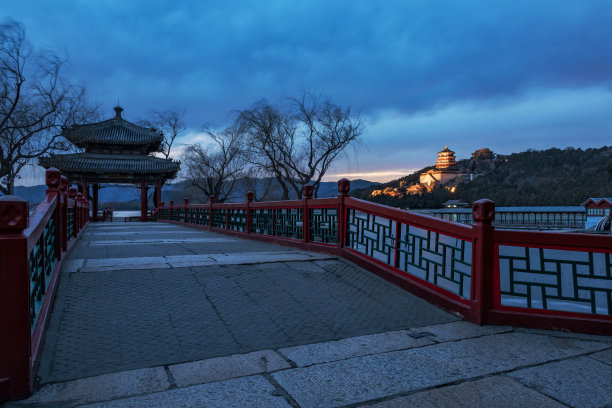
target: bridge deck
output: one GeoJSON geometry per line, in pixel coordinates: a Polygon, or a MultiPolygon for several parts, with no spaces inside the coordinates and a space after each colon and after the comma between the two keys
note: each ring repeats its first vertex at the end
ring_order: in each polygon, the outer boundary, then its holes
{"type": "Polygon", "coordinates": [[[338,258],[161,223],[89,224],[62,273],[39,370],[40,391],[17,405],[60,402],[66,407],[106,400],[92,406],[276,406],[280,407],[341,406],[364,403],[378,403],[382,406],[535,406],[564,406],[560,402],[584,406],[583,401],[597,402],[592,406],[611,404],[612,342],[611,338],[521,330],[504,327],[480,327],[466,323],[366,271],[338,258]]]}

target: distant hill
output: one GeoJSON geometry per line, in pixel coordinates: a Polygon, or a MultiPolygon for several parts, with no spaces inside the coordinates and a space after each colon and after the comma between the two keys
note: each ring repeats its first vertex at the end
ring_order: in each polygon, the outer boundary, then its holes
{"type": "MultiPolygon", "coordinates": [[[[135,210],[140,208],[139,186],[121,185],[104,185],[99,191],[99,201],[102,208],[105,203],[112,203],[113,208],[117,210],[135,210]]],[[[197,197],[194,191],[189,192],[187,181],[182,181],[176,183],[165,185],[162,191],[162,200],[168,204],[172,199],[177,203],[182,203],[185,197],[191,198],[193,202],[198,202],[197,197]]],[[[43,185],[36,186],[16,186],[14,194],[28,201],[32,207],[38,204],[42,199],[45,193],[47,187],[43,185]]],[[[322,182],[319,189],[319,198],[332,197],[337,195],[337,182],[322,182]]],[[[234,193],[232,201],[244,201],[248,189],[243,183],[239,183],[234,193]]],[[[361,189],[379,184],[380,183],[359,179],[351,182],[351,189],[361,189]]],[[[275,196],[274,186],[272,186],[270,199],[280,199],[280,195],[275,196]]],[[[260,179],[259,183],[265,182],[260,179]]]]}
{"type": "Polygon", "coordinates": [[[563,149],[533,150],[507,155],[495,155],[492,159],[479,161],[466,159],[457,161],[457,168],[468,175],[472,173],[473,180],[457,184],[456,189],[452,192],[444,188],[436,188],[431,192],[420,195],[398,195],[394,196],[383,194],[372,196],[374,190],[383,190],[387,187],[397,188],[401,185],[410,185],[418,182],[421,173],[433,167],[428,167],[407,176],[375,187],[371,187],[351,192],[352,196],[396,207],[407,208],[439,208],[448,199],[459,199],[469,203],[482,198],[489,198],[499,206],[513,206],[578,205],[590,197],[604,197],[612,195],[612,175],[608,169],[612,160],[612,147],[605,146],[601,148],[590,148],[585,150],[572,148],[563,149]]]}

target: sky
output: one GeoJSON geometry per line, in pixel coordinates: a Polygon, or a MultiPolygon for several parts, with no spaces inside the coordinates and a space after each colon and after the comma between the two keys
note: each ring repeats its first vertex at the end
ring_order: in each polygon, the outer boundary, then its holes
{"type": "Polygon", "coordinates": [[[367,124],[361,144],[348,150],[328,173],[327,181],[343,177],[387,181],[434,163],[438,152],[448,145],[460,160],[483,146],[501,154],[554,147],[599,147],[612,144],[612,2],[608,0],[553,1],[537,0],[413,0],[392,1],[378,0],[238,1],[0,0],[0,18],[17,20],[25,25],[28,39],[36,49],[51,49],[69,60],[65,73],[73,82],[84,85],[91,100],[100,105],[103,118],[114,116],[112,109],[120,100],[126,120],[136,121],[150,117],[152,111],[175,107],[186,110],[187,131],[178,142],[185,145],[202,139],[199,133],[204,125],[218,127],[226,125],[233,110],[247,109],[262,98],[275,103],[306,90],[321,94],[361,115],[367,124]]]}

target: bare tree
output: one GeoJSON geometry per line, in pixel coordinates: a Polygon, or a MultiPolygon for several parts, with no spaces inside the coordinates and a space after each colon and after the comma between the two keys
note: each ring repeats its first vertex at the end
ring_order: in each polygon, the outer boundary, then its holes
{"type": "Polygon", "coordinates": [[[206,203],[211,195],[215,196],[217,202],[223,202],[230,198],[239,179],[244,175],[245,162],[243,144],[243,134],[238,127],[232,126],[219,133],[211,129],[205,129],[204,133],[212,139],[208,145],[196,144],[188,146],[185,152],[183,161],[185,166],[186,176],[191,185],[206,196],[206,203]]]}
{"type": "Polygon", "coordinates": [[[249,164],[241,181],[244,191],[249,192],[253,192],[254,196],[254,201],[265,201],[278,199],[281,197],[278,193],[278,185],[274,183],[274,178],[270,176],[270,174],[259,167],[255,166],[249,164]]]}
{"type": "Polygon", "coordinates": [[[83,88],[72,86],[63,79],[60,74],[64,62],[56,54],[37,55],[32,52],[32,47],[26,40],[24,25],[11,21],[0,26],[0,182],[0,191],[4,194],[14,194],[15,179],[19,176],[20,171],[34,159],[52,150],[65,150],[69,144],[60,134],[61,127],[80,122],[96,114],[96,108],[88,106],[83,88]]]}
{"type": "Polygon", "coordinates": [[[153,111],[152,116],[153,116],[152,120],[146,120],[140,121],[140,124],[144,126],[155,128],[162,131],[164,138],[162,145],[162,153],[166,159],[170,158],[171,150],[176,138],[185,131],[186,127],[184,121],[185,109],[172,107],[162,111],[153,111]]]}
{"type": "Polygon", "coordinates": [[[290,176],[287,168],[284,164],[285,157],[293,154],[293,140],[295,132],[291,118],[265,101],[260,101],[249,110],[241,111],[238,116],[237,126],[245,131],[248,136],[245,145],[250,163],[262,174],[274,177],[282,190],[282,199],[289,199],[289,181],[285,180],[290,176]]]}
{"type": "Polygon", "coordinates": [[[299,98],[290,98],[288,108],[284,110],[271,106],[266,101],[258,102],[252,109],[239,112],[238,122],[248,135],[247,145],[252,163],[275,177],[283,190],[283,199],[288,199],[290,189],[294,191],[297,197],[301,199],[301,185],[312,184],[315,198],[322,179],[336,158],[350,145],[360,141],[364,125],[358,114],[352,113],[349,107],[343,108],[312,94],[305,93],[299,98]]]}

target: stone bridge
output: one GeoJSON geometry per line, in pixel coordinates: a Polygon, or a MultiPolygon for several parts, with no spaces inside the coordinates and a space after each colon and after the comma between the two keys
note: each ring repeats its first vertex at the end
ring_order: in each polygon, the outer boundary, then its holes
{"type": "MultiPolygon", "coordinates": [[[[292,202],[163,206],[152,215],[157,222],[88,223],[86,200],[51,182],[47,197],[28,219],[27,204],[13,198],[1,198],[0,273],[0,317],[4,330],[0,337],[0,392],[4,399],[30,397],[6,403],[11,407],[349,407],[608,406],[612,404],[612,341],[608,305],[598,293],[607,293],[612,246],[606,236],[599,244],[577,233],[570,243],[566,235],[496,230],[490,227],[491,209],[486,201],[474,210],[476,225],[470,227],[361,202],[342,195],[337,199],[306,199],[292,202]],[[521,294],[517,281],[544,286],[533,257],[555,257],[562,296],[546,290],[547,298],[521,294]],[[573,271],[577,290],[575,300],[564,282],[569,270],[573,271]],[[505,275],[514,278],[514,290],[504,289],[505,275]],[[602,334],[569,333],[567,328],[602,334]],[[583,297],[586,286],[591,287],[592,298],[583,297]],[[436,273],[419,277],[420,269],[436,273]],[[542,330],[556,325],[564,331],[542,330]]],[[[547,265],[547,276],[556,276],[547,265]]]]}

